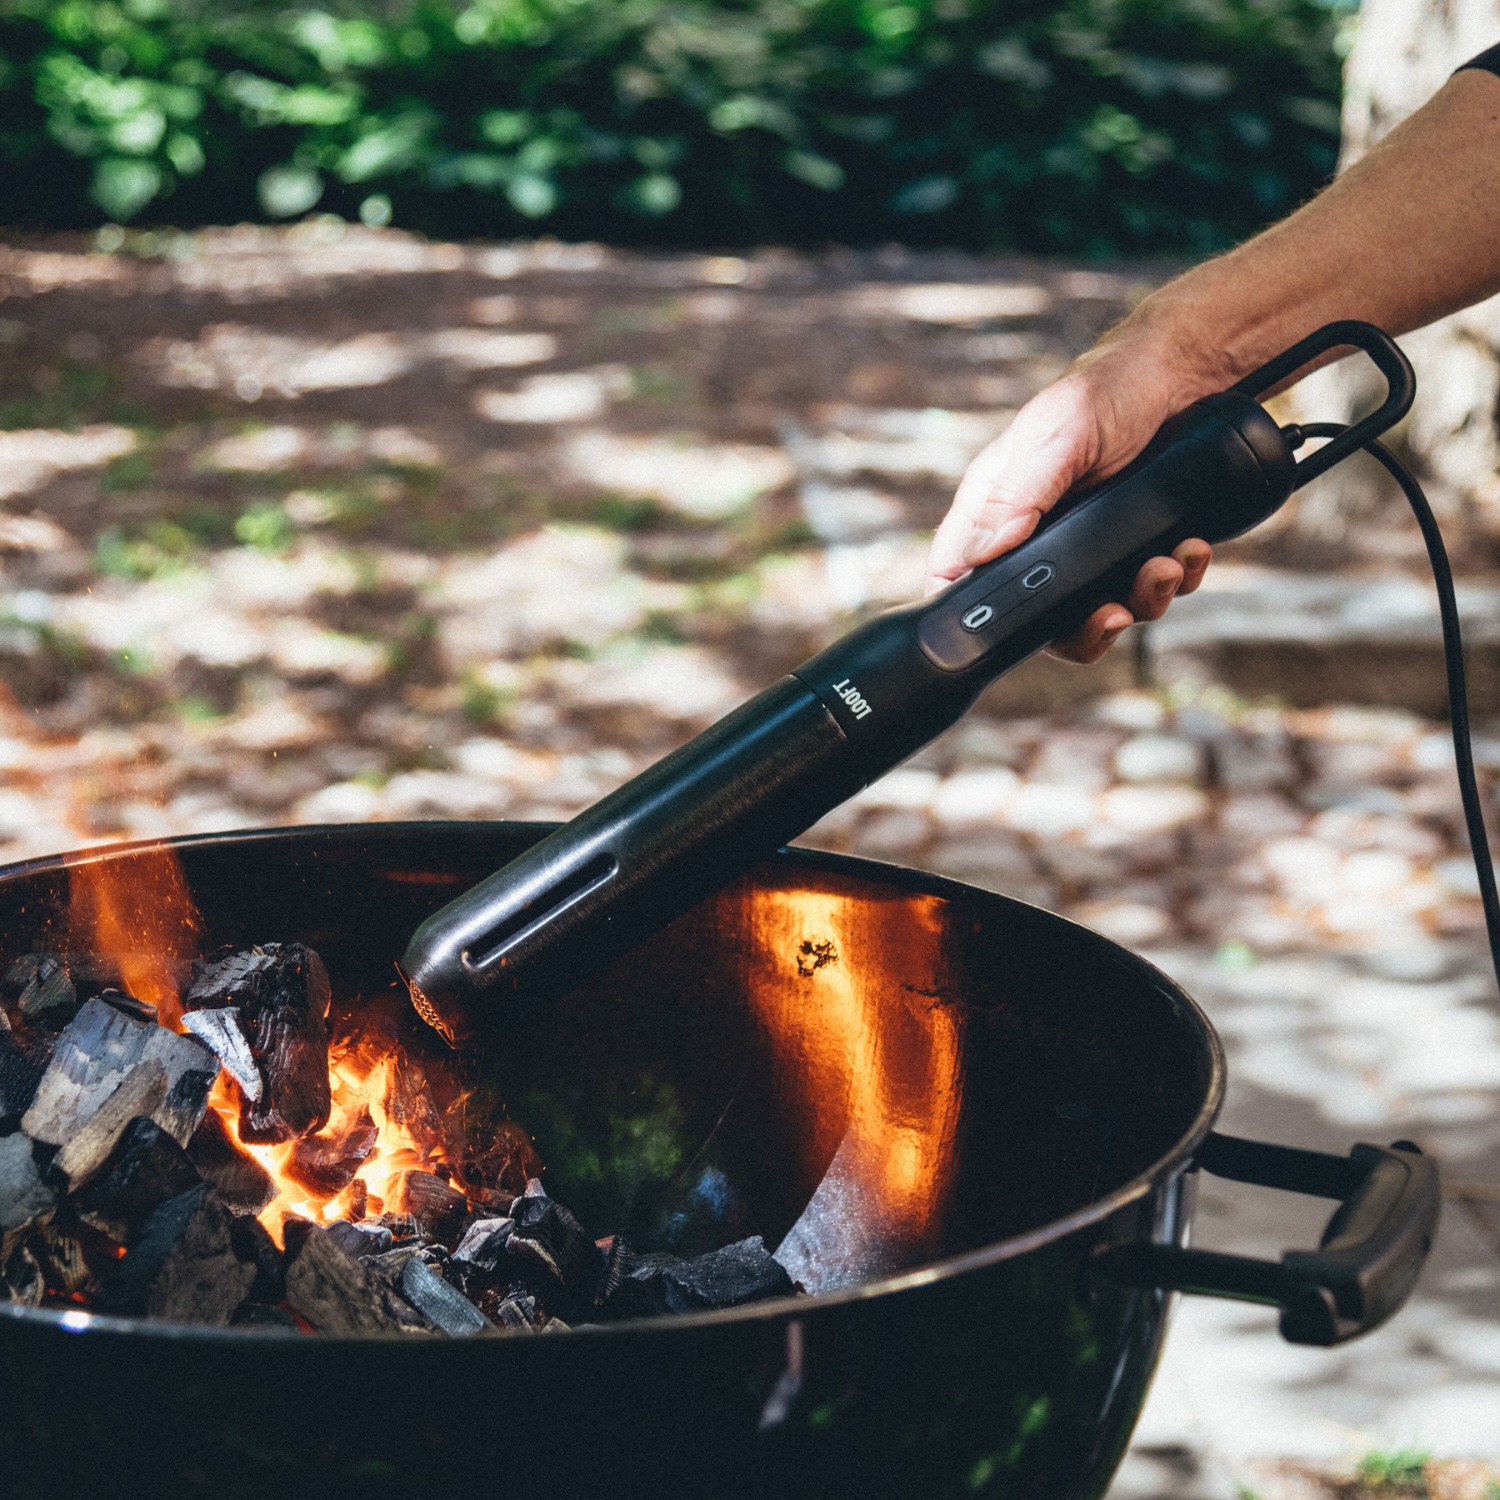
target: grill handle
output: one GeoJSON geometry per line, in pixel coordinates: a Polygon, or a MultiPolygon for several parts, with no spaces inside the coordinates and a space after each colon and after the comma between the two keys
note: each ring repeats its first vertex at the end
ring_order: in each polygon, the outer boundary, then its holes
{"type": "Polygon", "coordinates": [[[1441,1204],[1437,1165],[1408,1140],[1387,1148],[1360,1143],[1345,1157],[1212,1133],[1197,1152],[1196,1165],[1219,1177],[1339,1201],[1316,1251],[1287,1251],[1279,1262],[1167,1245],[1131,1244],[1108,1252],[1110,1272],[1132,1284],[1279,1306],[1281,1334],[1291,1343],[1327,1346],[1343,1343],[1377,1327],[1406,1302],[1433,1242],[1441,1204]]]}

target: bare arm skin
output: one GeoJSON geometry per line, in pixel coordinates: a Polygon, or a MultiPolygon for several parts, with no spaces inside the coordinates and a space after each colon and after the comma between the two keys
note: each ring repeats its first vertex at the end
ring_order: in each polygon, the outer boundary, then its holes
{"type": "MultiPolygon", "coordinates": [[[[1361,318],[1399,335],[1500,291],[1500,75],[1470,69],[1457,74],[1425,105],[1307,205],[1246,243],[1164,285],[1017,413],[1009,429],[974,458],[934,539],[929,564],[929,593],[1020,543],[1061,496],[1081,483],[1105,478],[1130,462],[1167,418],[1203,395],[1222,390],[1313,330],[1334,319],[1361,318]]],[[[1175,595],[1191,593],[1202,580],[1211,550],[1203,541],[1187,541],[1169,558],[1151,559],[1138,575],[1128,606],[1104,605],[1056,652],[1076,661],[1094,662],[1132,621],[1159,618],[1175,595]]]]}

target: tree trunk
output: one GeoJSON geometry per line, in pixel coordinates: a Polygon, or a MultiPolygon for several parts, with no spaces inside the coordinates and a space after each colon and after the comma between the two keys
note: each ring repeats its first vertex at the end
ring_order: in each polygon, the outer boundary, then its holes
{"type": "MultiPolygon", "coordinates": [[[[1500,560],[1500,298],[1493,298],[1401,339],[1418,372],[1418,398],[1395,443],[1419,474],[1437,512],[1455,560],[1474,568],[1500,560]]],[[[1364,0],[1345,74],[1342,167],[1346,167],[1437,91],[1457,66],[1500,41],[1500,0],[1364,0]]],[[[1420,542],[1396,490],[1371,463],[1355,460],[1343,466],[1297,501],[1277,547],[1288,563],[1420,556],[1420,542]]],[[[1348,360],[1305,381],[1292,398],[1300,420],[1347,420],[1368,404],[1376,385],[1363,361],[1348,360]]]]}

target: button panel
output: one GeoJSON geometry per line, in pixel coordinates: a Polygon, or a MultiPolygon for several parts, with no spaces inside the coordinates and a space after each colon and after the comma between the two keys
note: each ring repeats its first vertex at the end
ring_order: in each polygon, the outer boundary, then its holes
{"type": "Polygon", "coordinates": [[[1058,577],[1061,570],[1054,561],[1018,560],[1014,567],[996,569],[987,580],[974,579],[948,610],[935,611],[923,622],[919,637],[933,662],[949,671],[961,669],[988,652],[995,640],[1013,626],[1012,617],[1025,618],[1046,607],[1039,597],[1058,577]]]}

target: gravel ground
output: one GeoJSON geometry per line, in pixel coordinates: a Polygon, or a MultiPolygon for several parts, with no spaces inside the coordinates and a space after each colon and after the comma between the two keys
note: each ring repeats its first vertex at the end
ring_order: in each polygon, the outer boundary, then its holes
{"type": "MultiPolygon", "coordinates": [[[[429,817],[563,818],[579,810],[863,615],[917,590],[926,537],[971,453],[1161,272],[931,255],[632,257],[582,245],[449,246],[316,221],[294,229],[0,246],[0,857],[12,860],[102,841],[268,824],[429,817]]],[[[1247,701],[1192,666],[1149,681],[1125,649],[1092,673],[1039,660],[999,686],[952,734],[824,821],[809,842],[940,871],[1055,908],[1154,958],[1208,1006],[1230,1049],[1229,1130],[1343,1150],[1355,1139],[1412,1136],[1441,1157],[1451,1182],[1440,1246],[1413,1307],[1378,1335],[1332,1355],[1279,1344],[1269,1316],[1236,1305],[1184,1302],[1138,1440],[1113,1493],[1141,1500],[1397,1495],[1494,1496],[1500,1445],[1500,1027],[1443,726],[1401,707],[1247,701]],[[1428,1453],[1427,1490],[1400,1487],[1400,1464],[1354,1479],[1361,1458],[1428,1453]]],[[[1272,1196],[1212,1186],[1198,1218],[1202,1243],[1272,1255],[1317,1232],[1316,1218],[1272,1196]]],[[[1500,742],[1480,744],[1486,787],[1500,764],[1500,742]]]]}

